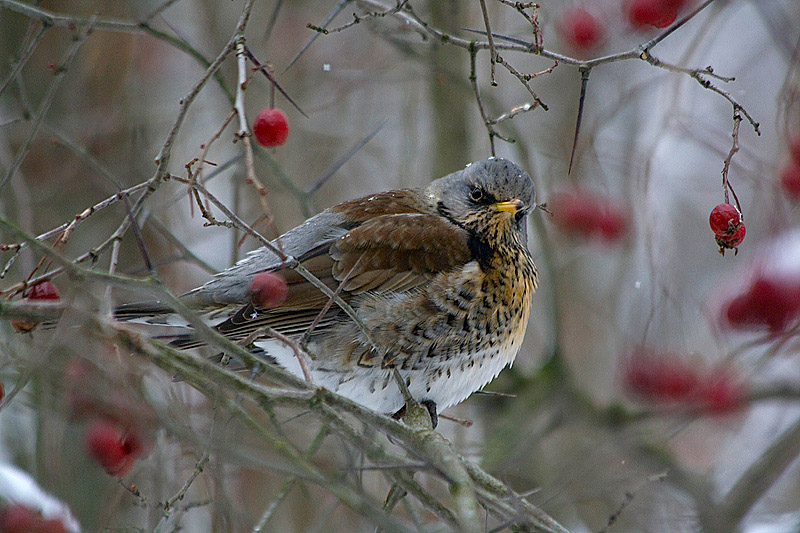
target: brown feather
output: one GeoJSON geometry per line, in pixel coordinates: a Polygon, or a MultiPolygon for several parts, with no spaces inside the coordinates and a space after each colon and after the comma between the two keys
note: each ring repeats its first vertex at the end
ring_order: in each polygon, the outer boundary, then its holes
{"type": "Polygon", "coordinates": [[[330,208],[331,211],[342,214],[347,222],[357,224],[363,223],[376,217],[384,215],[410,213],[434,213],[421,196],[421,192],[410,189],[396,190],[378,193],[373,195],[347,201],[330,208]]]}
{"type": "MultiPolygon", "coordinates": [[[[310,272],[333,290],[348,276],[339,295],[346,301],[350,302],[353,296],[368,291],[383,293],[396,290],[409,290],[426,282],[439,272],[447,272],[470,261],[471,255],[467,242],[467,232],[438,215],[420,213],[424,206],[416,192],[394,191],[352,201],[335,207],[335,210],[345,209],[345,219],[352,222],[363,222],[332,242],[322,243],[298,259],[310,272]]],[[[287,269],[282,272],[289,287],[287,300],[278,308],[266,310],[255,308],[251,303],[239,309],[236,314],[215,327],[222,333],[240,339],[261,328],[268,326],[283,332],[299,332],[308,327],[330,299],[294,270],[287,269]]],[[[320,331],[334,323],[339,309],[334,303],[318,327],[320,331]]]]}
{"type": "Polygon", "coordinates": [[[335,262],[333,269],[334,278],[341,279],[362,258],[351,274],[351,279],[347,286],[348,291],[355,294],[369,290],[380,292],[395,290],[400,285],[407,289],[426,282],[435,273],[449,271],[470,261],[471,256],[467,242],[467,232],[437,215],[423,214],[397,214],[378,217],[352,230],[334,242],[330,254],[335,262]]]}

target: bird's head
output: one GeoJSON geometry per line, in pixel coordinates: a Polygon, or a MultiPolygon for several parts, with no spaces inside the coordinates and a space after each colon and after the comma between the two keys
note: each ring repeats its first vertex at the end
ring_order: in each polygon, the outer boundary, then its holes
{"type": "Polygon", "coordinates": [[[438,212],[456,224],[470,231],[483,235],[514,232],[521,238],[522,242],[526,241],[526,215],[535,207],[535,193],[532,181],[528,174],[513,162],[503,159],[492,158],[470,164],[464,169],[439,179],[431,183],[426,191],[429,200],[435,205],[438,212]]]}

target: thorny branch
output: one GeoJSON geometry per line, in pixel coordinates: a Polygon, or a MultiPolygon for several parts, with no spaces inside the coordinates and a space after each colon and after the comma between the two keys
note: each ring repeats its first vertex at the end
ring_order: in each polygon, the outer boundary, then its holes
{"type": "MultiPolygon", "coordinates": [[[[585,89],[589,74],[592,68],[605,64],[633,59],[643,60],[659,68],[689,75],[705,88],[719,94],[743,113],[758,134],[760,126],[729,93],[715,86],[704,75],[710,76],[723,81],[732,81],[732,79],[716,74],[710,66],[704,69],[688,69],[665,63],[653,57],[650,50],[693,18],[711,4],[714,0],[706,0],[659,35],[634,49],[589,60],[581,60],[555,53],[542,48],[539,42],[539,35],[536,31],[534,42],[495,33],[489,35],[488,31],[469,30],[487,36],[487,41],[470,41],[442,31],[430,25],[418,16],[409,5],[393,14],[424,36],[430,35],[442,43],[463,48],[472,52],[490,48],[492,59],[502,64],[497,58],[497,50],[505,50],[537,55],[576,67],[582,75],[582,94],[585,98],[585,89]],[[503,39],[503,43],[495,42],[495,38],[503,39]]],[[[370,9],[385,10],[385,6],[377,0],[358,0],[359,4],[366,6],[370,9]]],[[[522,75],[511,70],[506,62],[507,69],[520,80],[536,101],[536,97],[522,75]]],[[[533,20],[525,14],[522,2],[501,2],[513,6],[529,20],[533,20]]],[[[580,125],[582,110],[579,111],[576,127],[575,146],[580,125]]],[[[490,146],[494,146],[493,137],[498,135],[489,130],[490,146]]]]}
{"type": "Polygon", "coordinates": [[[396,6],[390,9],[384,11],[374,12],[369,12],[365,13],[360,16],[354,13],[353,14],[353,20],[341,26],[332,29],[328,29],[324,26],[319,26],[309,23],[305,27],[324,35],[340,32],[360,23],[373,18],[381,18],[399,11],[406,5],[409,0],[403,0],[398,2],[396,6]]]}
{"type": "MultiPolygon", "coordinates": [[[[40,20],[45,27],[85,28],[91,25],[94,29],[127,33],[143,33],[148,34],[186,53],[196,60],[204,68],[208,68],[212,65],[202,54],[182,39],[153,28],[149,23],[149,18],[134,22],[96,17],[88,18],[76,16],[61,15],[30,4],[14,0],[0,0],[0,8],[5,8],[30,18],[40,20]]],[[[221,76],[215,74],[215,78],[220,87],[232,102],[233,96],[229,92],[221,76]]]]}

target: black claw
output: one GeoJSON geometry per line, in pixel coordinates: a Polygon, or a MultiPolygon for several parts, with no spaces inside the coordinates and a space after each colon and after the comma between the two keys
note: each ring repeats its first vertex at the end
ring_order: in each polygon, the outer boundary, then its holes
{"type": "Polygon", "coordinates": [[[391,419],[392,418],[396,420],[401,420],[404,415],[405,415],[406,409],[406,405],[404,404],[398,411],[391,415],[391,419]]]}

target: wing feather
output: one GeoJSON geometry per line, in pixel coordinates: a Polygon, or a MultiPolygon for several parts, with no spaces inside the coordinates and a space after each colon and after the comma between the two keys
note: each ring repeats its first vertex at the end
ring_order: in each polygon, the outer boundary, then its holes
{"type": "MultiPolygon", "coordinates": [[[[325,241],[298,258],[302,265],[334,291],[344,281],[339,295],[349,303],[358,295],[368,292],[381,294],[393,291],[405,291],[423,285],[439,273],[447,272],[471,261],[467,232],[438,215],[418,212],[401,212],[372,217],[353,227],[342,236],[325,241]]],[[[329,298],[295,271],[286,269],[283,273],[289,287],[287,300],[276,309],[260,309],[250,303],[240,308],[228,319],[215,326],[222,334],[241,340],[263,327],[271,327],[285,334],[298,334],[306,330],[328,303],[329,298]]],[[[333,303],[314,331],[321,332],[337,323],[341,312],[337,305],[333,303]]],[[[197,345],[186,338],[179,340],[181,346],[197,345]]]]}

